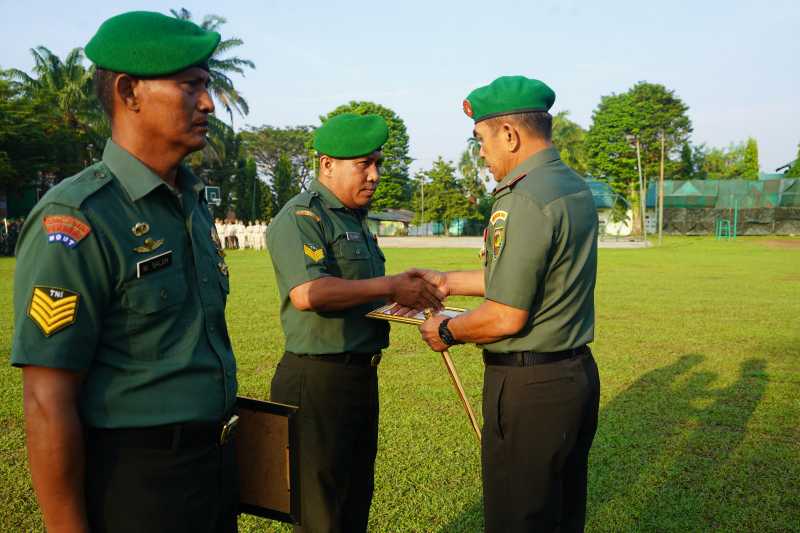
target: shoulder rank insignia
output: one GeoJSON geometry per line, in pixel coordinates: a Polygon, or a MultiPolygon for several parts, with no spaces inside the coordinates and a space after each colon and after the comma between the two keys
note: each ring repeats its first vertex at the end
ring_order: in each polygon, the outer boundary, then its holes
{"type": "Polygon", "coordinates": [[[27,312],[27,316],[37,325],[46,337],[48,337],[72,324],[76,321],[79,298],[79,293],[58,288],[35,285],[27,312]]]}
{"type": "Polygon", "coordinates": [[[132,228],[132,232],[134,236],[139,237],[144,235],[148,233],[150,229],[149,223],[143,222],[137,222],[132,228]]]}
{"type": "Polygon", "coordinates": [[[300,216],[304,216],[309,217],[313,219],[318,223],[322,220],[321,219],[317,214],[312,211],[308,210],[297,210],[299,211],[295,211],[295,215],[300,216]]]}
{"type": "Polygon", "coordinates": [[[303,247],[304,254],[316,263],[320,262],[325,256],[324,250],[315,246],[307,244],[304,244],[303,247]]]}
{"type": "Polygon", "coordinates": [[[91,228],[83,221],[75,217],[67,215],[54,215],[43,217],[43,225],[44,229],[47,234],[49,243],[60,243],[69,248],[75,248],[79,243],[83,239],[91,232],[91,228]]]}
{"type": "Polygon", "coordinates": [[[146,238],[143,245],[136,247],[132,250],[138,253],[149,253],[154,251],[163,245],[164,239],[155,240],[151,238],[146,238]]]}
{"type": "Polygon", "coordinates": [[[492,213],[490,220],[491,224],[494,225],[498,222],[503,222],[507,219],[508,213],[507,211],[498,210],[492,213]]]}

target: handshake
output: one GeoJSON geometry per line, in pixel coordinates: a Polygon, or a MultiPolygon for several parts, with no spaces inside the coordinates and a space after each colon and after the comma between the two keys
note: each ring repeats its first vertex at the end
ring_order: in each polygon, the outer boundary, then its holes
{"type": "Polygon", "coordinates": [[[438,271],[413,268],[405,272],[390,277],[392,289],[391,299],[399,305],[392,309],[391,314],[399,316],[413,316],[424,310],[439,311],[444,307],[443,302],[449,294],[446,274],[438,271]]]}

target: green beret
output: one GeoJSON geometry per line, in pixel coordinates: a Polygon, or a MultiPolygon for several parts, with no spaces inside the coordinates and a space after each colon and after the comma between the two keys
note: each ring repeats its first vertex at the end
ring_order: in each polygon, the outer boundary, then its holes
{"type": "Polygon", "coordinates": [[[320,153],[339,159],[355,158],[367,155],[381,148],[388,138],[388,125],[382,116],[374,114],[362,115],[348,113],[344,113],[331,118],[315,131],[313,146],[320,153]]]}
{"type": "Polygon", "coordinates": [[[207,31],[191,22],[153,12],[137,11],[117,15],[105,21],[84,49],[87,56],[98,68],[144,77],[169,75],[194,66],[203,65],[213,53],[220,41],[220,34],[213,31],[207,31]]]}
{"type": "Polygon", "coordinates": [[[463,109],[466,115],[473,119],[476,123],[483,120],[499,116],[518,113],[541,111],[549,111],[555,100],[555,93],[550,87],[541,81],[520,76],[505,76],[498,78],[488,85],[473,90],[463,102],[463,109]]]}

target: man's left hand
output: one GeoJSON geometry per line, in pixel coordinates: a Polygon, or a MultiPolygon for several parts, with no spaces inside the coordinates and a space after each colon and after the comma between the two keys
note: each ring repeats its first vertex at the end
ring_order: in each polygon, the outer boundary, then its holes
{"type": "Polygon", "coordinates": [[[439,325],[448,317],[444,315],[436,315],[431,317],[424,322],[419,327],[423,340],[436,352],[442,352],[450,347],[443,342],[439,336],[439,325]]]}

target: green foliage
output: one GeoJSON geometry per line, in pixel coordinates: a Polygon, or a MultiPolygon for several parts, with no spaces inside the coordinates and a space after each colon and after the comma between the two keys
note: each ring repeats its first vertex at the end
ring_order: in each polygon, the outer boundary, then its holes
{"type": "Polygon", "coordinates": [[[798,149],[795,160],[788,170],[785,173],[785,177],[790,178],[796,178],[800,177],[800,144],[798,144],[798,149]]]}
{"type": "Polygon", "coordinates": [[[758,179],[759,168],[758,157],[758,147],[755,139],[749,138],[746,142],[730,145],[726,148],[712,148],[704,151],[700,169],[701,173],[709,179],[758,179]]]}
{"type": "Polygon", "coordinates": [[[564,110],[553,116],[552,135],[552,142],[559,151],[562,161],[578,173],[582,175],[586,175],[588,170],[588,163],[585,143],[586,139],[586,131],[579,125],[568,118],[569,111],[564,110]]]}
{"type": "Polygon", "coordinates": [[[81,65],[82,55],[80,49],[73,50],[63,62],[43,46],[31,51],[35,59],[34,77],[16,69],[0,71],[0,186],[16,189],[32,184],[45,188],[79,171],[102,151],[103,137],[98,133],[107,130],[107,123],[97,109],[91,90],[89,71],[81,65]]]}
{"type": "Polygon", "coordinates": [[[681,149],[687,142],[692,129],[691,122],[687,115],[688,107],[670,90],[659,84],[640,82],[626,92],[603,97],[593,114],[593,122],[586,136],[586,148],[588,167],[591,174],[598,177],[615,178],[609,182],[616,192],[630,197],[635,200],[638,175],[634,139],[638,139],[641,147],[642,168],[645,178],[658,177],[661,154],[661,134],[664,134],[666,150],[665,173],[672,176],[680,165],[676,160],[681,149]]]}
{"type": "Polygon", "coordinates": [[[412,160],[409,156],[409,138],[404,121],[392,110],[376,103],[364,101],[352,101],[347,104],[341,105],[326,115],[319,117],[322,123],[334,116],[344,113],[369,114],[379,114],[386,120],[389,131],[389,137],[382,150],[384,160],[381,171],[381,181],[374,195],[371,206],[374,210],[380,210],[396,208],[407,208],[410,204],[413,187],[409,179],[409,166],[412,160]]]}
{"type": "Polygon", "coordinates": [[[424,220],[422,216],[422,194],[416,195],[417,223],[425,223],[433,221],[442,223],[447,231],[451,222],[461,219],[476,221],[482,218],[476,201],[470,197],[466,178],[458,179],[453,165],[439,157],[433,164],[431,168],[418,176],[420,183],[424,185],[424,220]]]}
{"type": "Polygon", "coordinates": [[[309,148],[312,137],[312,128],[308,126],[298,126],[282,128],[263,126],[240,133],[246,152],[256,163],[261,174],[267,178],[270,199],[264,198],[264,216],[272,217],[282,208],[285,202],[298,192],[307,189],[310,181],[313,178],[315,159],[309,148]],[[287,191],[296,191],[287,197],[287,191]]]}
{"type": "MultiPolygon", "coordinates": [[[[241,117],[249,114],[249,106],[247,101],[236,88],[229,75],[234,74],[245,75],[245,68],[256,69],[253,61],[235,56],[223,57],[232,50],[242,45],[244,40],[234,37],[222,39],[220,43],[208,61],[210,79],[209,84],[209,91],[218,103],[222,105],[229,117],[233,126],[233,112],[236,111],[241,117]]],[[[214,14],[205,16],[199,26],[206,30],[220,32],[220,27],[228,21],[223,17],[214,14]]],[[[192,21],[192,13],[184,8],[179,10],[171,9],[172,16],[184,20],[192,21]]]]}
{"type": "Polygon", "coordinates": [[[461,183],[469,201],[477,210],[479,216],[474,218],[485,224],[489,220],[493,198],[487,192],[485,183],[490,179],[484,160],[480,156],[480,144],[474,139],[469,139],[467,149],[463,152],[459,161],[458,168],[461,177],[461,183]]]}
{"type": "MultiPolygon", "coordinates": [[[[278,159],[272,179],[273,204],[278,211],[285,205],[287,201],[300,192],[298,181],[294,173],[294,168],[288,154],[282,154],[278,159]]],[[[277,214],[276,210],[271,216],[277,214]]]]}

